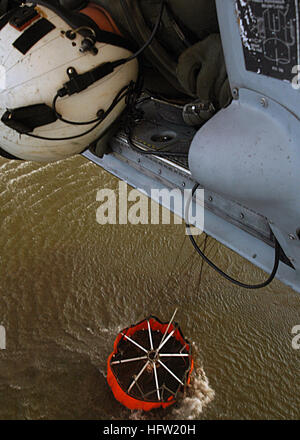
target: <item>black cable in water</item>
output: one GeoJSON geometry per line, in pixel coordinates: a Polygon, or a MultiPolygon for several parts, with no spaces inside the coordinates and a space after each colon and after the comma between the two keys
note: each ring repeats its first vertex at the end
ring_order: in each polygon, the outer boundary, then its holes
{"type": "Polygon", "coordinates": [[[190,229],[191,225],[187,222],[188,218],[189,209],[191,201],[195,193],[199,186],[199,184],[195,184],[192,191],[192,195],[186,208],[186,227],[191,241],[194,248],[204,261],[218,273],[223,277],[232,283],[240,287],[248,289],[259,289],[265,287],[271,283],[274,279],[278,270],[280,259],[280,253],[281,249],[279,243],[275,237],[275,259],[273,268],[272,272],[269,277],[265,282],[259,284],[253,285],[246,284],[239,281],[233,278],[227,274],[214,264],[201,250],[197,244],[192,234],[190,229]]]}

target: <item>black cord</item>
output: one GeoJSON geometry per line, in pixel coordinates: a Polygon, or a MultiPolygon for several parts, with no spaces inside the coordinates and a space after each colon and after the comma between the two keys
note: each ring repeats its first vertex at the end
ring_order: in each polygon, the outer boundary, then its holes
{"type": "MultiPolygon", "coordinates": [[[[255,285],[245,284],[231,277],[214,264],[201,250],[197,244],[191,232],[190,228],[190,224],[186,221],[186,226],[190,239],[196,251],[206,263],[216,271],[223,277],[234,284],[240,287],[248,289],[259,289],[265,287],[271,283],[275,277],[278,270],[280,259],[280,253],[281,249],[279,243],[275,237],[275,257],[274,266],[272,272],[269,277],[265,282],[255,285]]],[[[193,187],[191,199],[190,199],[186,209],[186,220],[188,219],[188,214],[191,201],[196,191],[200,184],[195,184],[195,186],[193,187]]]]}
{"type": "Polygon", "coordinates": [[[165,6],[165,1],[167,0],[161,0],[161,3],[159,15],[155,25],[151,34],[149,38],[143,46],[135,53],[127,58],[123,59],[120,60],[116,62],[116,67],[131,61],[136,58],[137,58],[150,46],[154,39],[160,26],[165,6]]]}
{"type": "Polygon", "coordinates": [[[165,0],[161,0],[161,3],[159,15],[156,23],[154,27],[151,35],[146,43],[134,54],[125,60],[128,62],[140,56],[151,44],[155,37],[161,23],[163,13],[165,6],[165,0]]]}
{"type": "MultiPolygon", "coordinates": [[[[79,125],[77,126],[84,125],[89,125],[95,123],[99,121],[103,122],[103,115],[105,114],[104,110],[102,114],[93,120],[84,122],[71,121],[64,118],[59,114],[56,108],[57,99],[60,97],[57,93],[54,99],[53,98],[52,108],[57,118],[61,121],[71,125],[79,125]]],[[[126,90],[130,91],[131,84],[124,86],[118,93],[115,99],[119,97],[121,93],[122,93],[126,90]]],[[[127,95],[124,95],[121,99],[125,96],[127,95]]]]}
{"type": "Polygon", "coordinates": [[[102,120],[102,116],[100,117],[98,117],[93,120],[85,122],[80,122],[72,121],[65,119],[57,112],[56,105],[59,96],[60,95],[56,94],[53,100],[52,104],[52,108],[57,118],[61,121],[66,123],[70,125],[78,125],[76,126],[83,125],[89,125],[97,122],[101,120],[102,120]]]}
{"type": "Polygon", "coordinates": [[[32,138],[40,139],[40,140],[59,141],[70,140],[79,138],[84,136],[88,134],[94,130],[99,126],[102,121],[103,120],[100,121],[90,129],[80,134],[72,136],[59,138],[52,138],[36,135],[28,133],[25,133],[23,134],[32,138]]]}
{"type": "Polygon", "coordinates": [[[35,135],[29,133],[25,133],[23,134],[33,138],[45,140],[58,141],[76,139],[84,136],[88,134],[97,128],[103,121],[112,111],[116,106],[123,98],[127,96],[128,90],[127,92],[122,94],[123,91],[129,89],[129,86],[125,87],[127,88],[122,88],[115,98],[111,105],[104,113],[102,117],[98,122],[98,123],[88,130],[80,134],[68,137],[60,138],[51,138],[35,135]]]}

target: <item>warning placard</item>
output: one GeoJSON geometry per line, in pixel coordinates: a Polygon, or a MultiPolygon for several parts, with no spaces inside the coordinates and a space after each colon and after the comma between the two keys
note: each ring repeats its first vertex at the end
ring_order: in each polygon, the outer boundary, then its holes
{"type": "Polygon", "coordinates": [[[292,71],[293,67],[300,64],[299,49],[299,0],[236,0],[236,5],[245,59],[246,69],[249,71],[275,78],[291,81],[295,75],[292,71]]]}

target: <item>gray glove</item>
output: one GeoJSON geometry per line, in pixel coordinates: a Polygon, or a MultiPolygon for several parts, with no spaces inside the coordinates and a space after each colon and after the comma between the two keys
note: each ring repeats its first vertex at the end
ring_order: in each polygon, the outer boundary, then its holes
{"type": "Polygon", "coordinates": [[[216,109],[224,107],[229,103],[232,98],[226,71],[225,63],[220,36],[219,34],[211,34],[205,39],[184,51],[179,58],[177,69],[177,76],[179,81],[189,95],[204,103],[213,103],[216,109]]]}

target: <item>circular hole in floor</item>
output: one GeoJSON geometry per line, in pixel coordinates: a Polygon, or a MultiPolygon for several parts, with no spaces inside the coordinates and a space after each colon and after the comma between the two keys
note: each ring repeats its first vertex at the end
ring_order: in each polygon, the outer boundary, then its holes
{"type": "Polygon", "coordinates": [[[175,134],[169,133],[156,133],[151,136],[151,140],[152,142],[161,143],[166,143],[172,141],[176,137],[175,134]]]}

